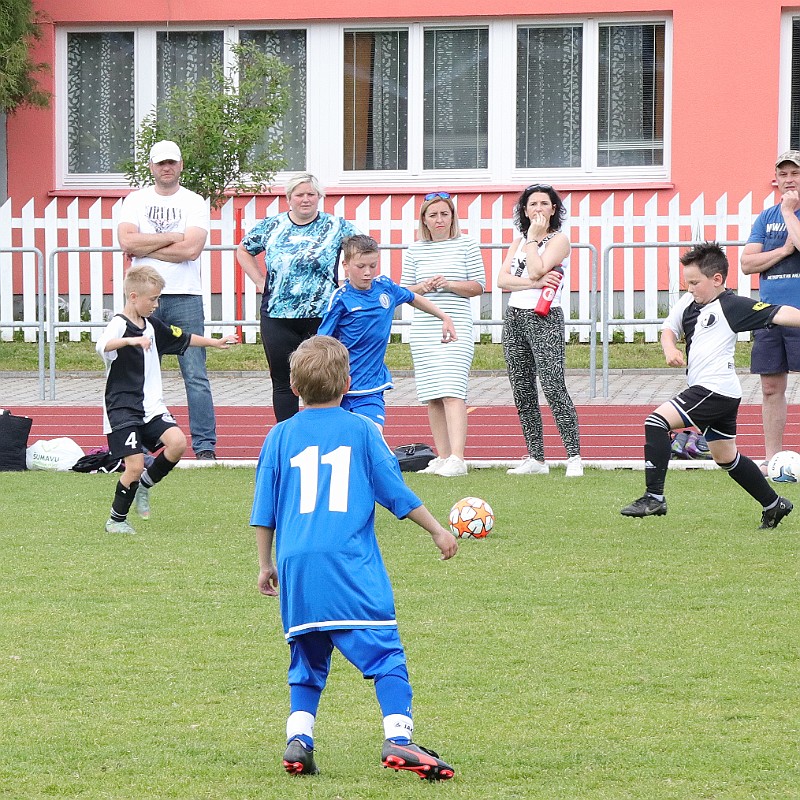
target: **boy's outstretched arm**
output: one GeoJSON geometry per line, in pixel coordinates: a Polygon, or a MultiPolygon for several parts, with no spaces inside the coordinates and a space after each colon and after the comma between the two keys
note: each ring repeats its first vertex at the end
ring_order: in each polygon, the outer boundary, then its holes
{"type": "Polygon", "coordinates": [[[456,554],[458,548],[458,544],[454,536],[441,525],[433,516],[424,505],[420,505],[408,514],[407,518],[411,520],[431,534],[434,542],[439,549],[442,555],[442,561],[451,558],[456,554]]]}
{"type": "Polygon", "coordinates": [[[661,343],[667,364],[673,367],[685,366],[685,358],[683,353],[677,346],[677,338],[673,330],[667,328],[661,331],[661,343]]]}
{"type": "Polygon", "coordinates": [[[272,558],[272,547],[274,536],[274,529],[261,526],[255,526],[259,565],[258,590],[265,596],[277,596],[278,581],[276,568],[272,558]]]}
{"type": "Polygon", "coordinates": [[[442,342],[454,341],[458,338],[451,318],[432,302],[423,296],[417,295],[410,305],[422,311],[438,318],[442,321],[442,342]]]}
{"type": "Polygon", "coordinates": [[[231,346],[239,343],[238,335],[232,334],[224,336],[220,339],[192,334],[189,345],[195,347],[213,347],[221,349],[227,349],[231,346]]]}
{"type": "Polygon", "coordinates": [[[792,327],[800,327],[800,310],[792,306],[782,305],[778,310],[772,320],[773,323],[778,325],[792,327]]]}

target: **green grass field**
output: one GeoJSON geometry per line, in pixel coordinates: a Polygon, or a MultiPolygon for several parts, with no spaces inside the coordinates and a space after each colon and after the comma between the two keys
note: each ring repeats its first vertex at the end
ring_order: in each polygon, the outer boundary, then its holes
{"type": "MultiPolygon", "coordinates": [[[[153,517],[133,538],[103,533],[115,476],[41,473],[0,473],[0,797],[150,800],[184,798],[359,800],[365,798],[596,799],[798,798],[800,792],[798,559],[800,508],[775,531],[757,531],[761,509],[720,471],[670,472],[668,516],[640,521],[620,517],[619,508],[641,494],[643,473],[588,470],[585,479],[566,481],[560,469],[547,476],[511,478],[494,469],[451,480],[412,474],[407,480],[440,519],[460,496],[475,494],[491,501],[498,526],[487,540],[464,542],[454,560],[441,563],[427,533],[378,509],[379,537],[392,578],[415,694],[416,740],[442,754],[458,770],[454,780],[436,786],[379,767],[382,726],[372,687],[337,655],[316,727],[318,777],[289,778],[281,767],[288,699],[285,674],[288,656],[275,601],[258,595],[254,540],[247,523],[254,479],[253,470],[217,468],[173,472],[153,493],[153,517]]],[[[800,490],[789,486],[788,496],[800,504],[800,490]]]]}
{"type": "MultiPolygon", "coordinates": [[[[616,369],[666,368],[664,357],[659,343],[648,343],[638,340],[630,343],[617,342],[609,346],[609,368],[616,369]]],[[[247,344],[225,351],[209,350],[207,354],[209,370],[266,370],[265,355],[260,344],[247,344]]],[[[77,342],[58,342],[56,346],[56,369],[70,371],[81,370],[102,371],[103,364],[90,341],[77,342]]],[[[0,370],[33,371],[38,368],[38,345],[11,340],[0,345],[0,370]]],[[[472,370],[506,371],[501,345],[485,341],[476,346],[472,370]]],[[[391,370],[413,369],[409,345],[394,341],[387,348],[386,362],[391,370]]],[[[571,343],[567,347],[566,360],[568,369],[588,369],[590,360],[590,350],[588,344],[571,343]]],[[[749,368],[751,342],[738,342],[735,361],[737,367],[749,368]]],[[[165,356],[164,369],[177,369],[177,357],[165,356]]],[[[597,368],[602,367],[602,347],[597,348],[597,368]]],[[[45,353],[46,365],[49,366],[49,349],[45,353]]]]}

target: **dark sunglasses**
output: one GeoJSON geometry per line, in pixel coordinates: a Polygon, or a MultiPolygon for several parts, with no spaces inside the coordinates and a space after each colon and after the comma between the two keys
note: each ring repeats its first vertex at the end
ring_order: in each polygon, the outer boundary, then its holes
{"type": "Polygon", "coordinates": [[[450,199],[451,195],[446,192],[433,192],[428,194],[424,196],[424,201],[432,200],[436,198],[443,199],[450,199]]]}
{"type": "Polygon", "coordinates": [[[548,184],[539,183],[528,186],[525,191],[540,191],[538,190],[547,191],[552,191],[553,187],[548,184]]]}

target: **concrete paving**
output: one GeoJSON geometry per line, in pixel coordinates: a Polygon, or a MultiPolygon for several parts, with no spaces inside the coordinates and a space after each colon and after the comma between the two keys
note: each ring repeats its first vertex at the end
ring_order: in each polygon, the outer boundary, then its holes
{"type": "MultiPolygon", "coordinates": [[[[610,370],[608,378],[608,397],[603,397],[603,373],[597,370],[595,395],[592,399],[588,370],[567,370],[567,385],[575,405],[657,405],[681,391],[685,384],[685,376],[682,370],[610,370]]],[[[40,400],[39,373],[0,371],[0,407],[29,406],[101,406],[105,375],[99,372],[60,372],[56,375],[54,400],[49,398],[50,380],[46,375],[45,387],[47,399],[40,400]]],[[[219,406],[271,406],[271,384],[268,371],[209,372],[215,404],[219,406]]],[[[513,406],[509,382],[506,374],[501,372],[473,372],[469,381],[468,403],[472,406],[513,406]]],[[[394,375],[395,389],[385,394],[387,406],[418,406],[413,371],[396,371],[394,375]]],[[[185,405],[185,392],[180,372],[168,369],[163,376],[164,392],[167,405],[185,405]]],[[[742,370],[739,375],[743,390],[742,405],[759,405],[761,401],[759,378],[742,370]]],[[[787,398],[790,404],[800,403],[800,383],[796,376],[790,376],[787,398]]]]}

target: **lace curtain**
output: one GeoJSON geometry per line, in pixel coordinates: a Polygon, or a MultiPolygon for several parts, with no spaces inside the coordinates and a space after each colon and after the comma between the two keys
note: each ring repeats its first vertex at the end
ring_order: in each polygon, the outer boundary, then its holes
{"type": "Polygon", "coordinates": [[[520,168],[581,167],[582,86],[582,57],[583,35],[582,26],[567,27],[519,27],[517,34],[517,57],[516,166],[520,168]]]}
{"type": "Polygon", "coordinates": [[[599,33],[598,139],[597,160],[599,166],[644,166],[663,164],[664,44],[664,25],[650,25],[601,26],[599,33]]]}
{"type": "Polygon", "coordinates": [[[190,86],[199,80],[212,78],[212,64],[223,64],[224,37],[222,31],[204,31],[202,32],[158,32],[157,37],[157,106],[160,114],[164,102],[170,98],[174,88],[190,86]]]}
{"type": "Polygon", "coordinates": [[[267,141],[272,142],[281,139],[285,164],[284,169],[302,171],[306,167],[306,30],[279,30],[275,31],[253,30],[240,32],[240,42],[252,42],[265,53],[277,58],[291,69],[288,85],[289,93],[289,105],[282,119],[267,133],[267,141]]]}
{"type": "Polygon", "coordinates": [[[423,163],[424,169],[486,169],[488,164],[488,29],[436,29],[424,31],[424,142],[423,163]]]}
{"type": "Polygon", "coordinates": [[[121,162],[132,157],[135,126],[134,86],[134,34],[129,33],[70,33],[67,38],[67,104],[68,168],[70,173],[85,174],[119,172],[121,162]]]}
{"type": "Polygon", "coordinates": [[[345,33],[344,80],[344,169],[349,170],[395,170],[407,168],[408,114],[407,102],[408,88],[408,31],[393,31],[371,32],[360,31],[345,33]]]}

